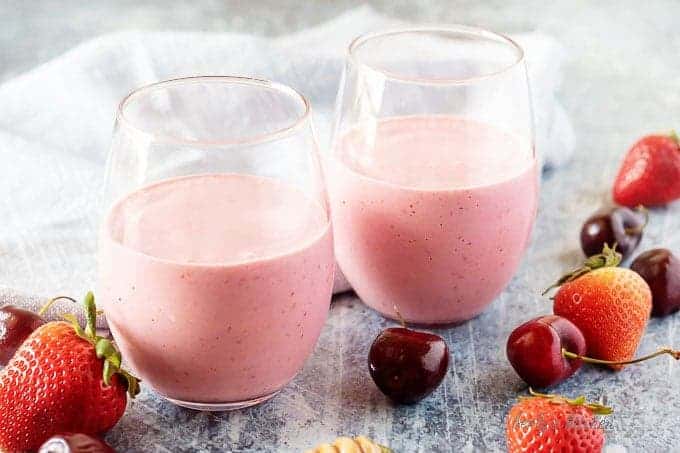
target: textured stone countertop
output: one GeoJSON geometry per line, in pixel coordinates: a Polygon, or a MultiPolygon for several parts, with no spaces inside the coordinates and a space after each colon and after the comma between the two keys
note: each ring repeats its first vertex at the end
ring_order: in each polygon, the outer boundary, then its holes
{"type": "MultiPolygon", "coordinates": [[[[504,348],[507,335],[519,322],[551,310],[549,302],[537,294],[558,274],[582,260],[576,240],[582,220],[608,198],[608,191],[621,153],[642,133],[680,127],[680,3],[672,1],[617,1],[511,2],[503,1],[379,0],[370,3],[379,11],[413,21],[471,23],[506,32],[539,30],[557,37],[571,53],[560,94],[576,128],[577,148],[574,159],[565,169],[544,173],[539,212],[531,246],[519,271],[505,292],[479,318],[457,327],[439,331],[449,342],[453,359],[446,380],[432,397],[415,406],[393,407],[376,389],[366,371],[366,351],[375,334],[388,324],[352,295],[337,296],[315,353],[299,376],[276,398],[262,406],[238,412],[215,414],[195,412],[175,407],[144,391],[107,439],[120,451],[145,452],[233,451],[238,452],[294,452],[342,434],[365,434],[393,447],[396,452],[504,451],[504,416],[517,395],[526,389],[505,360],[504,348]]],[[[3,0],[0,4],[0,81],[12,77],[97,34],[123,29],[174,29],[229,30],[276,35],[321,22],[357,4],[349,0],[308,2],[291,0],[170,2],[159,0],[104,0],[96,2],[3,0]]],[[[677,421],[680,416],[680,365],[664,358],[617,373],[590,367],[554,390],[571,395],[604,396],[617,410],[606,422],[608,443],[636,452],[680,451],[677,421]]],[[[662,244],[680,251],[680,204],[654,211],[641,250],[662,244]]],[[[680,346],[680,315],[651,322],[639,352],[649,352],[662,343],[680,346]]]]}

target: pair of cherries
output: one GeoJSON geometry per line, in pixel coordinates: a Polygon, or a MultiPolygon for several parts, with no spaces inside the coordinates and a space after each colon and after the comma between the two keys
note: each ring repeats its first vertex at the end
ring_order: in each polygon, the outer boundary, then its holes
{"type": "MultiPolygon", "coordinates": [[[[611,247],[615,244],[618,252],[622,254],[623,259],[630,257],[639,244],[648,220],[648,211],[642,207],[631,209],[623,207],[616,207],[599,211],[590,216],[583,224],[580,235],[581,247],[586,256],[591,256],[600,252],[606,243],[611,247]]],[[[680,310],[680,260],[674,256],[672,252],[663,248],[656,248],[640,254],[631,264],[631,269],[639,274],[649,285],[653,295],[652,316],[663,317],[680,310]]]]}

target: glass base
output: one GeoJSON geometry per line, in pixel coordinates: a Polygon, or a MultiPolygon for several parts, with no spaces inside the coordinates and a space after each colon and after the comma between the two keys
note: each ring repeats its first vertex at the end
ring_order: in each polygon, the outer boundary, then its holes
{"type": "Polygon", "coordinates": [[[246,408],[260,404],[272,398],[278,394],[280,390],[277,391],[270,394],[246,401],[222,403],[200,403],[178,400],[163,396],[164,399],[176,405],[193,410],[215,412],[232,411],[246,408]]]}
{"type": "MultiPolygon", "coordinates": [[[[467,316],[460,318],[453,318],[449,320],[424,321],[420,321],[408,319],[404,320],[408,327],[439,328],[449,328],[459,326],[468,322],[469,321],[478,317],[485,311],[489,304],[487,304],[479,311],[467,316]]],[[[382,311],[362,301],[364,304],[384,318],[395,322],[401,324],[402,320],[391,313],[382,311]]]]}

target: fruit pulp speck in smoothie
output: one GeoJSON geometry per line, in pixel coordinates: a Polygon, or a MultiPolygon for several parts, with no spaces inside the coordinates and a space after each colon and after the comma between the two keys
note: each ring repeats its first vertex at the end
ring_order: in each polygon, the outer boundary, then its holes
{"type": "Polygon", "coordinates": [[[333,157],[327,166],[336,255],[340,267],[359,296],[366,304],[389,317],[395,317],[395,305],[407,321],[421,323],[448,323],[464,321],[477,315],[500,293],[515,272],[527,244],[537,208],[538,182],[532,144],[518,136],[486,124],[453,116],[412,116],[392,118],[365,125],[365,131],[357,128],[340,139],[333,157]]]}
{"type": "Polygon", "coordinates": [[[312,351],[327,315],[331,296],[334,264],[330,223],[323,207],[295,188],[268,178],[231,174],[191,176],[166,180],[143,188],[129,195],[113,206],[101,230],[99,265],[99,294],[111,331],[131,367],[140,377],[164,396],[185,402],[212,403],[241,402],[273,394],[294,377],[312,351]]]}

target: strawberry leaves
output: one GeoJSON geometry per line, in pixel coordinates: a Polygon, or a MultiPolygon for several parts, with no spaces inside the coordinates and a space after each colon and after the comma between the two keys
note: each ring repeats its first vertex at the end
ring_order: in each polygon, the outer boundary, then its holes
{"type": "Polygon", "coordinates": [[[621,263],[622,255],[616,251],[617,244],[615,244],[610,248],[605,242],[602,253],[591,256],[587,258],[582,266],[562,276],[553,284],[544,291],[541,295],[546,295],[549,291],[562,285],[565,283],[570,282],[596,269],[607,267],[616,267],[621,263]]]}
{"type": "MultiPolygon", "coordinates": [[[[602,415],[608,415],[614,412],[611,407],[598,403],[591,403],[586,400],[585,396],[582,395],[572,399],[560,395],[552,394],[545,394],[534,391],[530,386],[529,391],[530,397],[544,398],[555,404],[568,404],[574,406],[582,406],[588,408],[593,414],[602,415]]],[[[523,399],[528,397],[519,397],[523,399]]]]}
{"type": "Polygon", "coordinates": [[[134,399],[140,391],[139,381],[136,377],[121,368],[122,362],[121,354],[110,339],[97,335],[96,328],[97,309],[94,296],[92,292],[88,292],[83,301],[86,317],[86,325],[83,330],[76,316],[72,314],[64,314],[62,317],[72,325],[74,330],[78,336],[93,345],[97,358],[103,360],[103,381],[106,386],[111,385],[111,378],[117,374],[125,381],[129,396],[134,399]]]}
{"type": "Polygon", "coordinates": [[[86,322],[85,333],[88,337],[92,338],[96,338],[96,321],[97,313],[96,306],[93,293],[91,291],[86,294],[84,300],[84,304],[86,312],[86,322]]]}

